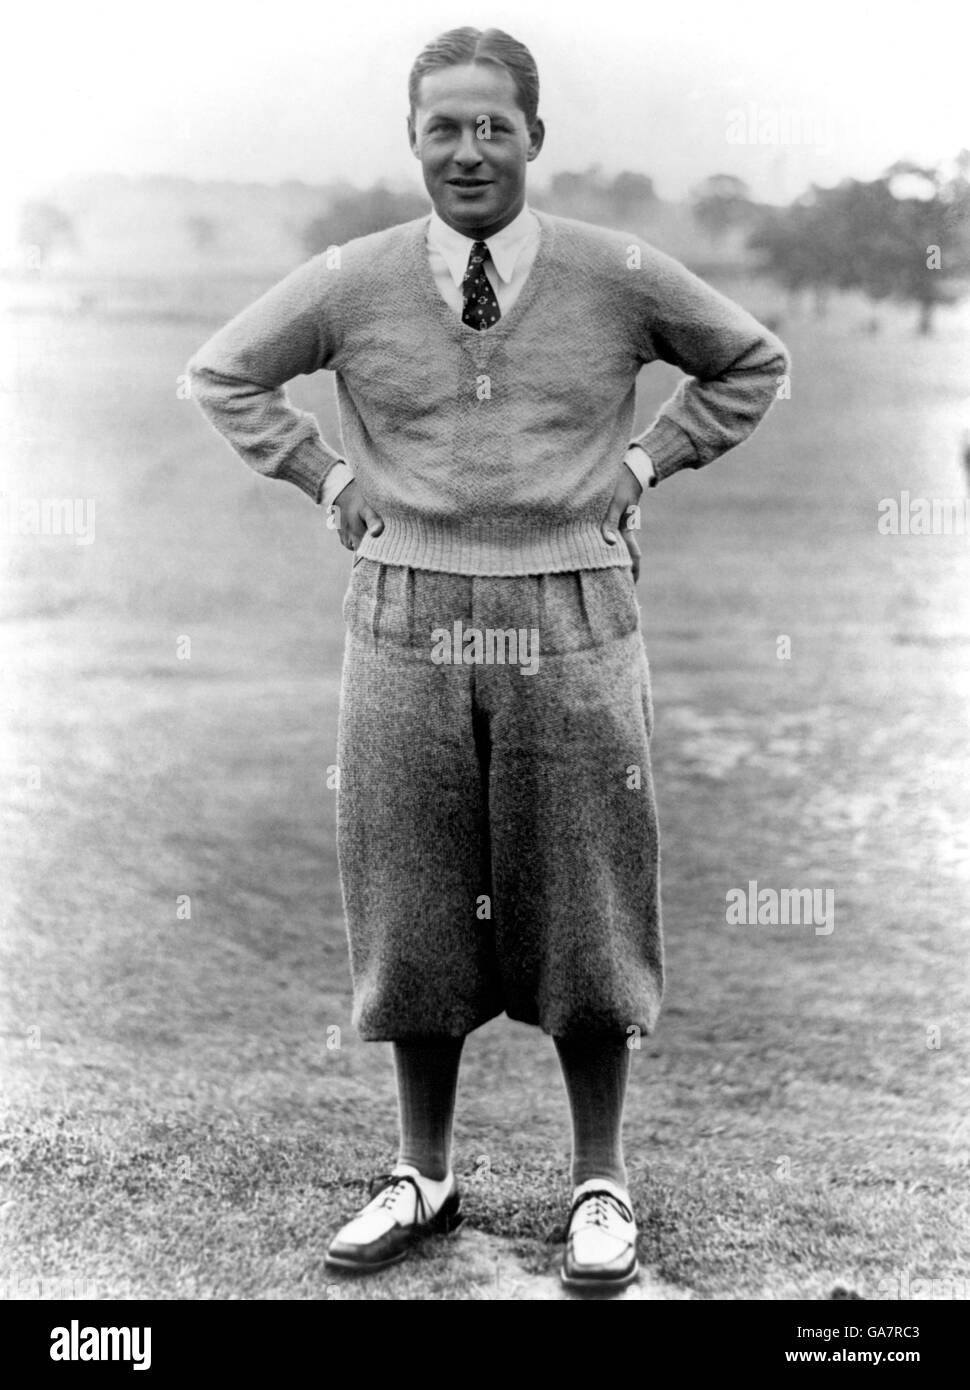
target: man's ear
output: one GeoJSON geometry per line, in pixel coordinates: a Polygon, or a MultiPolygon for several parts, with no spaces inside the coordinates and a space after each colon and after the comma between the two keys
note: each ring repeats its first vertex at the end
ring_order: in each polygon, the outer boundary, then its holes
{"type": "Polygon", "coordinates": [[[420,158],[419,152],[417,147],[416,130],[413,117],[409,112],[406,121],[409,145],[414,156],[420,158]]]}
{"type": "Polygon", "coordinates": [[[531,161],[537,157],[541,150],[544,142],[545,134],[545,129],[544,122],[537,118],[533,125],[529,130],[530,142],[527,154],[527,160],[531,161]]]}

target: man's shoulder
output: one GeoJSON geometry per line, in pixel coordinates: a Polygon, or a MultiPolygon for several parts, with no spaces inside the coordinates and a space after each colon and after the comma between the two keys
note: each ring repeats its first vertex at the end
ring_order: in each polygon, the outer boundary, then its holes
{"type": "Polygon", "coordinates": [[[535,210],[553,234],[552,256],[560,262],[563,273],[574,276],[576,285],[585,285],[591,295],[604,295],[625,307],[634,302],[629,292],[633,282],[641,296],[662,298],[693,278],[686,266],[648,241],[643,234],[535,210]],[[637,272],[635,280],[631,282],[631,272],[637,272]]]}
{"type": "Polygon", "coordinates": [[[429,214],[383,229],[348,239],[321,252],[321,256],[328,257],[342,269],[352,271],[373,272],[384,265],[416,239],[427,224],[429,214]]]}
{"type": "Polygon", "coordinates": [[[663,253],[640,234],[599,224],[592,223],[535,209],[540,221],[546,222],[555,233],[555,240],[560,249],[579,248],[588,254],[602,256],[607,262],[614,263],[618,255],[627,256],[635,246],[642,255],[662,257],[663,253]]]}
{"type": "Polygon", "coordinates": [[[290,278],[302,302],[312,300],[337,323],[342,313],[359,316],[361,309],[386,292],[388,286],[400,281],[408,259],[408,247],[414,244],[428,220],[426,216],[328,245],[314,254],[292,273],[290,278]]]}

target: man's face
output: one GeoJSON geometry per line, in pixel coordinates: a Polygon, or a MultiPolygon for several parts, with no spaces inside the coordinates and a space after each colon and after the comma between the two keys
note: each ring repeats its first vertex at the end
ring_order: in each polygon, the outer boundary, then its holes
{"type": "Polygon", "coordinates": [[[514,219],[524,205],[526,166],[541,150],[544,133],[542,122],[537,120],[530,132],[510,74],[494,64],[470,64],[439,69],[423,76],[414,115],[407,120],[412,153],[421,161],[425,185],[439,217],[455,230],[482,239],[497,232],[514,219]]]}

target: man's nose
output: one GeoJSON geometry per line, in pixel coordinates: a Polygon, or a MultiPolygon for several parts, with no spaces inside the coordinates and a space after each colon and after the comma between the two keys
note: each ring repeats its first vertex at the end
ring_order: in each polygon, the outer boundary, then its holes
{"type": "Polygon", "coordinates": [[[482,160],[482,142],[477,135],[478,125],[471,128],[467,128],[463,131],[458,148],[454,156],[455,162],[465,168],[472,167],[482,160]]]}

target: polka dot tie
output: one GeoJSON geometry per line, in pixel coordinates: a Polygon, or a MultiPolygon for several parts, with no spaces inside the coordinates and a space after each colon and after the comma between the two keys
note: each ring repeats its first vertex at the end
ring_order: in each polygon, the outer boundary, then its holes
{"type": "Polygon", "coordinates": [[[475,241],[471,249],[468,265],[462,283],[464,302],[461,322],[478,330],[484,330],[495,324],[501,316],[498,302],[493,289],[485,273],[484,263],[489,254],[487,244],[483,241],[475,241]]]}

